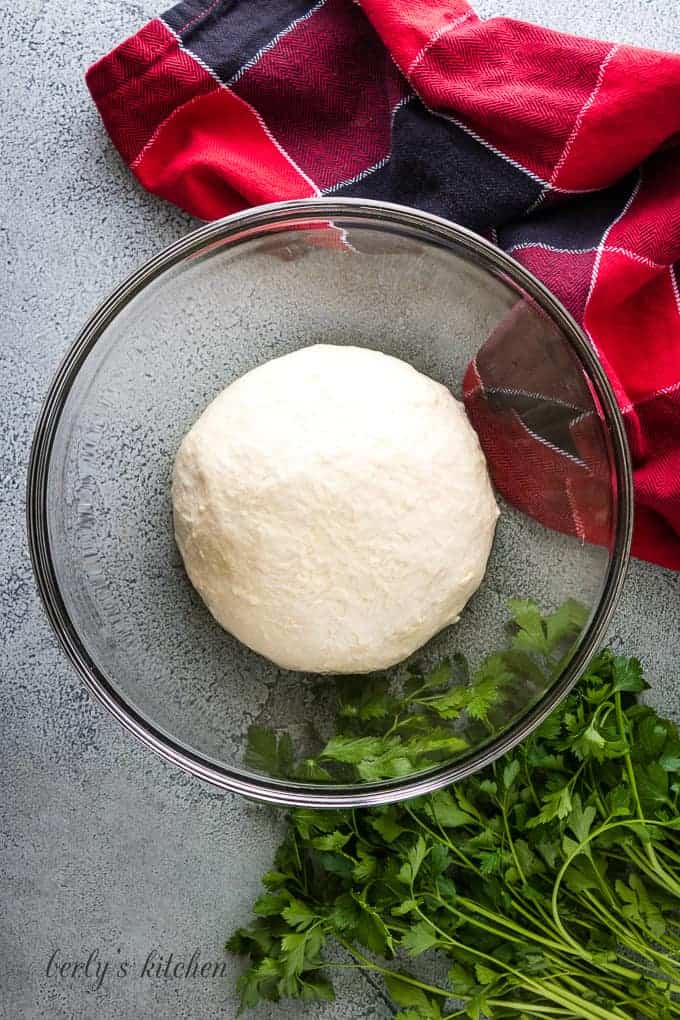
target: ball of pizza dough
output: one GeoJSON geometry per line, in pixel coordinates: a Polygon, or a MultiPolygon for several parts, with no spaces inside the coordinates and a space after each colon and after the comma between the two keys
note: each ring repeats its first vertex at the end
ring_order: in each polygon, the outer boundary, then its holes
{"type": "Polygon", "coordinates": [[[400,360],[365,348],[317,344],[267,362],[238,379],[217,396],[186,435],[175,459],[172,490],[176,539],[189,577],[217,622],[251,648],[284,668],[321,673],[364,673],[386,668],[406,658],[442,628],[454,623],[484,576],[498,513],[483,453],[461,403],[444,387],[400,360]]]}

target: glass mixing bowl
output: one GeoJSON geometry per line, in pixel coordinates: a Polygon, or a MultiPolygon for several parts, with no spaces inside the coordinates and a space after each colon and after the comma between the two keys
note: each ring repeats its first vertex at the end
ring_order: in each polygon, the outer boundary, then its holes
{"type": "Polygon", "coordinates": [[[533,730],[573,685],[602,637],[620,590],[629,551],[632,513],[630,464],[623,426],[610,386],[589,342],[559,302],[519,264],[473,233],[433,216],[383,203],[346,199],[293,201],[254,209],[201,227],[163,251],[117,288],[90,319],[56,374],[37,426],[29,474],[28,527],[34,570],[47,613],[67,654],[89,688],[128,729],[159,755],[216,786],[262,800],[327,807],[384,803],[440,788],[486,765],[533,730]],[[487,452],[502,511],[486,577],[456,625],[440,633],[411,661],[369,678],[325,677],[284,672],[248,649],[215,623],[187,579],[173,536],[170,483],[174,455],[185,432],[222,387],[266,360],[319,341],[367,346],[402,358],[460,395],[465,380],[469,412],[487,452]],[[533,599],[543,613],[561,613],[535,635],[536,612],[530,604],[513,604],[529,630],[508,632],[508,599],[533,599]],[[325,751],[337,732],[344,748],[339,761],[325,751]],[[430,671],[447,656],[452,665],[433,677],[430,671]],[[510,643],[510,652],[490,660],[488,655],[510,643]]]}

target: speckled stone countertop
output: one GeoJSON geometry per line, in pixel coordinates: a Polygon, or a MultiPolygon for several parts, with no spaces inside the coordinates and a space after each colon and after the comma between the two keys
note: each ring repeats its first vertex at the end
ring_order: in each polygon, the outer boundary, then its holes
{"type": "MultiPolygon", "coordinates": [[[[87,695],[59,650],[37,601],[30,570],[24,530],[24,484],[29,445],[36,413],[53,371],[87,314],[117,279],[191,227],[190,218],[143,192],[123,167],[106,136],[83,83],[83,69],[157,11],[152,0],[30,0],[20,5],[0,2],[0,93],[3,97],[0,224],[3,282],[0,292],[0,369],[3,393],[0,435],[0,669],[2,673],[0,728],[3,786],[0,808],[0,1016],[9,1020],[145,1020],[152,1017],[199,1019],[237,1014],[233,984],[239,965],[228,959],[221,975],[177,980],[139,973],[150,954],[221,962],[225,932],[248,917],[251,902],[279,838],[281,820],[272,810],[214,792],[147,753],[87,695]],[[68,967],[60,977],[56,965],[85,961],[94,953],[88,978],[68,967]]],[[[613,645],[636,651],[645,662],[655,704],[680,717],[680,576],[635,562],[610,634],[613,645]]],[[[680,21],[663,0],[586,0],[578,6],[550,0],[484,0],[476,5],[482,15],[505,14],[576,32],[680,51],[680,21]]],[[[252,1018],[316,1017],[325,1020],[378,1020],[392,1014],[378,987],[358,975],[342,977],[336,1004],[259,1008],[252,1018]]]]}

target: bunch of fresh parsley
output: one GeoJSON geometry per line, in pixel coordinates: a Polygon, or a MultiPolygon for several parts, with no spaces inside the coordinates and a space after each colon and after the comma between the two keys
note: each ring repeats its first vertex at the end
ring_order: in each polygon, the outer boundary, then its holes
{"type": "MultiPolygon", "coordinates": [[[[602,651],[573,692],[531,738],[492,767],[446,790],[400,804],[353,811],[294,810],[274,868],[263,877],[265,891],[254,904],[255,921],[231,937],[228,950],[250,958],[238,984],[243,1008],[289,996],[307,1000],[334,997],[323,947],[332,941],[344,948],[352,966],[381,974],[401,1020],[451,1020],[455,1017],[598,1020],[669,1020],[680,1015],[680,820],[677,809],[680,786],[680,741],[676,727],[635,698],[646,687],[639,662],[602,651]],[[448,978],[440,986],[409,973],[408,959],[435,950],[449,957],[448,978]]],[[[377,686],[353,692],[339,709],[340,731],[315,758],[295,763],[291,746],[263,730],[252,736],[283,774],[316,776],[382,778],[430,765],[451,752],[444,739],[469,740],[470,727],[503,725],[515,679],[544,688],[546,671],[555,669],[583,618],[575,602],[544,619],[533,602],[513,602],[513,638],[510,649],[490,657],[472,677],[459,659],[425,675],[411,677],[400,697],[377,686]]]]}

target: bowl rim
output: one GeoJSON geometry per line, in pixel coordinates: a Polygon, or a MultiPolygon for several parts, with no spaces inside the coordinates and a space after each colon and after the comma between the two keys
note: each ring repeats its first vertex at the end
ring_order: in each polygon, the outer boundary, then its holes
{"type": "Polygon", "coordinates": [[[277,805],[338,808],[384,804],[432,792],[480,770],[516,746],[542,722],[574,686],[593,655],[610,622],[623,585],[630,552],[633,522],[633,489],[631,459],[623,419],[612,388],[590,340],[561,302],[530,271],[489,241],[470,230],[436,215],[393,203],[353,198],[306,198],[261,205],[197,227],[156,254],[118,285],[93,312],[56,370],[37,420],[28,467],[26,512],[29,550],[38,591],[51,626],[73,667],[91,692],[131,734],[165,760],[219,789],[277,805]],[[234,241],[241,233],[261,228],[286,229],[292,222],[327,222],[337,219],[366,221],[422,231],[434,242],[452,243],[494,275],[503,274],[537,302],[568,338],[590,381],[603,412],[615,468],[616,486],[616,529],[601,595],[578,646],[559,678],[526,714],[493,740],[456,762],[443,764],[405,778],[356,785],[333,786],[278,780],[214,762],[166,734],[128,704],[88,653],[67,610],[59,588],[48,532],[47,509],[51,455],[63,408],[82,365],[109,324],[148,283],[209,244],[234,241]]]}

